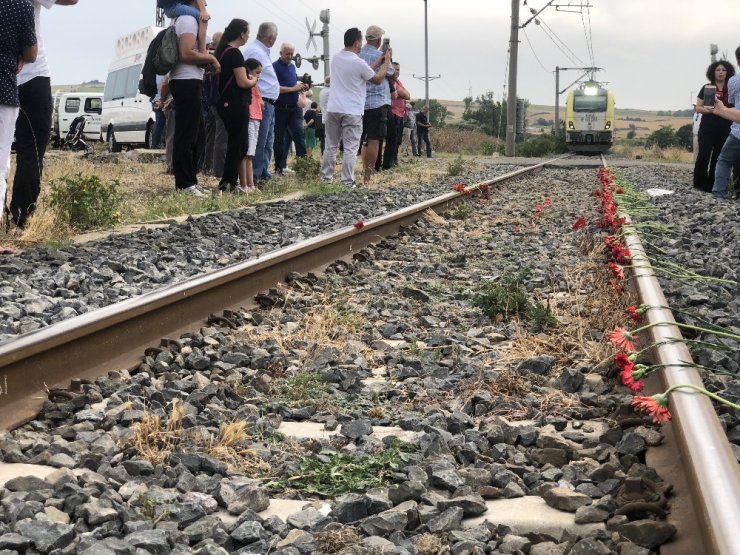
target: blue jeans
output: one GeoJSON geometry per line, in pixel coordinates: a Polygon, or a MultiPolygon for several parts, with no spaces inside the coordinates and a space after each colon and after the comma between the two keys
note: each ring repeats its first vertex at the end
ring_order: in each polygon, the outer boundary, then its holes
{"type": "Polygon", "coordinates": [[[277,171],[283,171],[287,166],[287,162],[288,154],[290,149],[291,141],[295,142],[295,149],[296,156],[301,157],[306,156],[306,151],[303,122],[303,111],[295,104],[289,105],[283,104],[279,104],[275,106],[274,145],[275,167],[277,171]]]}
{"type": "Polygon", "coordinates": [[[254,181],[268,180],[272,177],[269,171],[269,167],[274,139],[274,106],[265,100],[263,112],[263,118],[260,125],[256,146],[255,155],[253,159],[253,169],[254,181]]]}
{"type": "Polygon", "coordinates": [[[166,123],[166,119],[163,110],[159,109],[154,109],[155,117],[155,124],[153,129],[151,146],[154,150],[160,148],[164,134],[165,127],[166,123]]]}
{"type": "Polygon", "coordinates": [[[200,11],[190,5],[178,2],[178,3],[164,10],[166,17],[170,19],[174,19],[180,16],[190,16],[194,17],[198,20],[200,17],[200,11]]]}
{"type": "Polygon", "coordinates": [[[725,142],[718,159],[715,171],[715,179],[712,193],[715,198],[725,199],[732,167],[736,161],[740,160],[740,139],[737,138],[730,134],[725,142]]]}

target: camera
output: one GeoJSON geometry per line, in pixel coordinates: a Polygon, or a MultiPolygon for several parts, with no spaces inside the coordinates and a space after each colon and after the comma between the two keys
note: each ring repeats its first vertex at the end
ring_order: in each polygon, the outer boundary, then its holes
{"type": "Polygon", "coordinates": [[[306,84],[310,89],[313,85],[312,78],[310,74],[306,73],[301,76],[298,76],[297,79],[300,82],[306,84]]]}

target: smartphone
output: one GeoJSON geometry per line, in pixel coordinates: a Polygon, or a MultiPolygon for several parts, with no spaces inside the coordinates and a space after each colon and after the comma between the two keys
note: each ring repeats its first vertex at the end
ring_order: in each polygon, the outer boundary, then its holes
{"type": "Polygon", "coordinates": [[[389,38],[384,38],[382,43],[381,50],[381,51],[384,55],[387,51],[388,50],[390,41],[389,38]]]}
{"type": "Polygon", "coordinates": [[[716,87],[712,85],[706,85],[704,88],[704,107],[714,107],[715,103],[716,93],[716,87]]]}

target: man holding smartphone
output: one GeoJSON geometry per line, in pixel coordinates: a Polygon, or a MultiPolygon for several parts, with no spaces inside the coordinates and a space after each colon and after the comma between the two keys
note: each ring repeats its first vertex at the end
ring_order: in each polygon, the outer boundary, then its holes
{"type": "MultiPolygon", "coordinates": [[[[367,86],[363,124],[362,158],[363,164],[363,181],[366,186],[370,184],[378,154],[380,141],[385,139],[387,134],[388,114],[391,103],[391,95],[388,81],[384,79],[381,83],[367,82],[367,86]]],[[[366,43],[359,52],[359,56],[374,70],[386,63],[386,54],[380,49],[382,36],[386,33],[383,29],[376,25],[372,25],[366,29],[366,43]]],[[[395,73],[389,62],[386,77],[391,77],[395,73]]],[[[387,39],[384,45],[386,52],[390,47],[387,39]]]]}
{"type": "MultiPolygon", "coordinates": [[[[723,146],[718,159],[715,171],[715,179],[712,191],[713,196],[718,199],[725,199],[732,167],[740,158],[740,112],[737,108],[740,104],[740,73],[730,78],[727,84],[728,93],[727,98],[728,103],[736,107],[730,109],[717,99],[712,109],[714,113],[733,122],[727,139],[723,146]]],[[[735,51],[737,63],[740,67],[740,46],[735,51]]]]}

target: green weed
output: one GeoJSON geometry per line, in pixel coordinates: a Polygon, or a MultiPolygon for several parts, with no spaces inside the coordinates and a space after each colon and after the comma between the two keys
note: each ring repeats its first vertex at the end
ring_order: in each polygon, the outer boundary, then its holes
{"type": "Polygon", "coordinates": [[[414,449],[410,444],[398,440],[381,452],[367,456],[359,456],[341,453],[332,455],[327,459],[321,460],[308,457],[300,460],[296,475],[269,483],[268,486],[275,489],[297,489],[308,493],[332,497],[352,492],[361,493],[373,488],[385,486],[391,482],[393,474],[405,465],[414,449]]]}
{"type": "Polygon", "coordinates": [[[463,174],[465,170],[465,164],[462,156],[458,156],[457,158],[452,161],[448,163],[447,170],[447,175],[453,177],[458,176],[463,174]]]}
{"type": "Polygon", "coordinates": [[[297,177],[301,179],[310,179],[320,177],[321,163],[319,160],[306,156],[302,157],[297,157],[293,160],[292,167],[297,177]]]}
{"type": "Polygon", "coordinates": [[[52,182],[50,196],[50,206],[64,223],[79,230],[88,230],[96,228],[109,228],[115,226],[120,220],[121,215],[119,210],[122,199],[119,189],[119,183],[116,179],[104,184],[97,175],[86,176],[79,174],[72,176],[66,175],[59,179],[52,182]]]}

